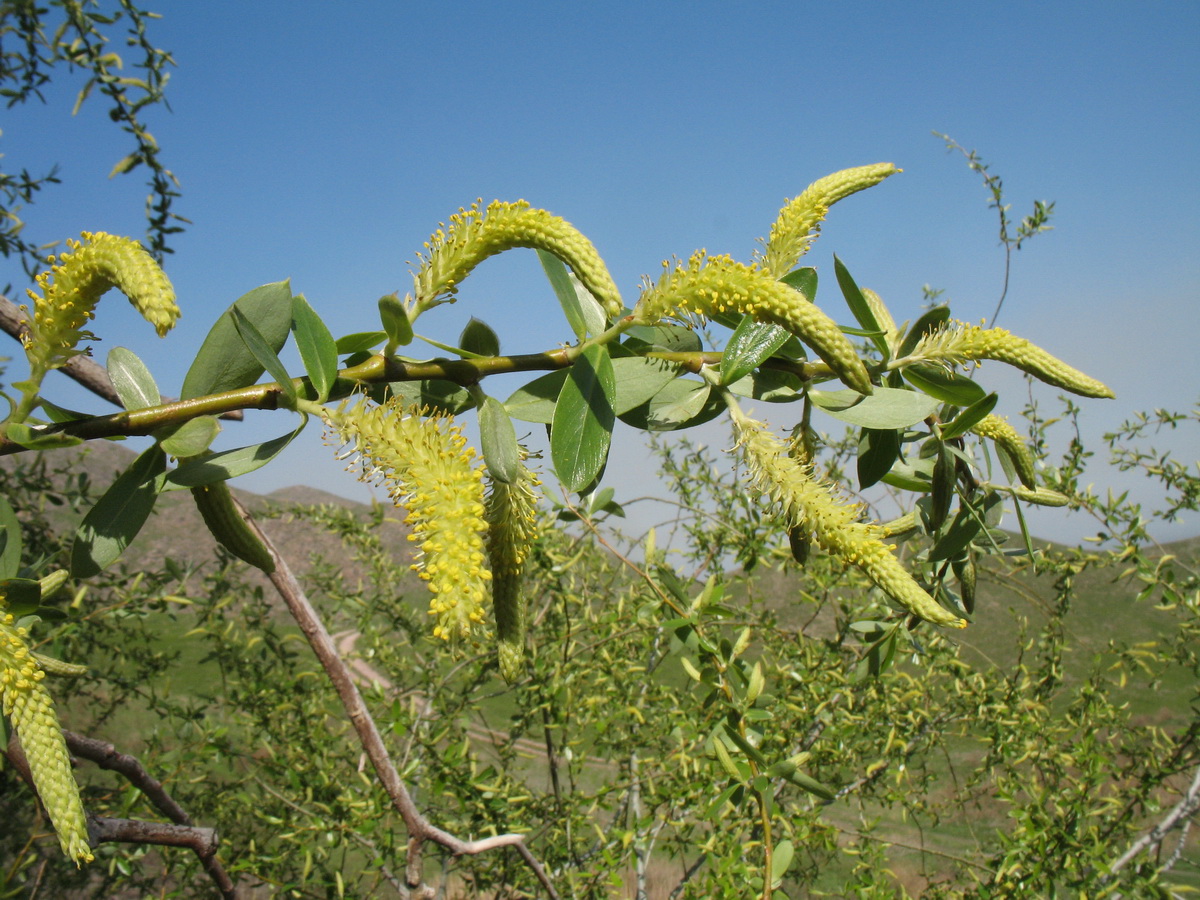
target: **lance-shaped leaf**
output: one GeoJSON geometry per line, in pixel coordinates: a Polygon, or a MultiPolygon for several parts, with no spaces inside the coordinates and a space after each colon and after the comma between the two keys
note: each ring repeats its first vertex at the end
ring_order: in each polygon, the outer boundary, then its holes
{"type": "Polygon", "coordinates": [[[257,361],[282,389],[286,404],[290,408],[294,408],[297,398],[297,390],[276,351],[243,312],[235,306],[230,310],[235,328],[239,336],[257,361]]]}
{"type": "Polygon", "coordinates": [[[570,326],[578,339],[582,341],[588,337],[598,335],[605,329],[607,318],[601,305],[558,257],[538,248],[537,255],[570,326]]]}
{"type": "Polygon", "coordinates": [[[78,529],[72,546],[71,575],[77,578],[91,577],[116,561],[141,529],[152,511],[161,487],[166,460],[163,450],[156,444],[139,455],[125,472],[118,477],[87,514],[78,529]]]}
{"type": "Polygon", "coordinates": [[[294,432],[266,442],[216,453],[200,458],[191,459],[183,463],[168,475],[166,489],[171,490],[196,487],[226,480],[255,470],[265,465],[281,452],[302,430],[307,421],[305,416],[304,420],[294,432]]]}
{"type": "Polygon", "coordinates": [[[833,417],[857,426],[878,429],[895,429],[907,427],[923,420],[934,413],[939,405],[937,400],[918,392],[889,388],[876,388],[873,395],[863,395],[851,390],[827,391],[810,390],[808,395],[814,404],[833,417]]]}
{"type": "Polygon", "coordinates": [[[217,319],[202,345],[185,378],[181,392],[182,400],[254,385],[266,369],[240,337],[234,323],[231,310],[235,307],[249,320],[275,354],[286,342],[292,319],[292,296],[289,282],[285,281],[259,287],[240,298],[217,319]]]}
{"type": "Polygon", "coordinates": [[[131,351],[123,347],[114,347],[109,353],[107,359],[107,371],[111,382],[126,410],[134,410],[158,406],[161,402],[161,397],[155,381],[145,364],[131,351]]]}
{"type": "Polygon", "coordinates": [[[615,383],[612,362],[605,346],[593,345],[585,350],[575,361],[557,402],[551,430],[551,455],[559,479],[570,491],[583,491],[596,481],[602,472],[607,459],[615,417],[613,410],[615,383]]]}
{"type": "Polygon", "coordinates": [[[883,326],[878,320],[849,271],[835,253],[834,264],[836,277],[846,302],[855,318],[882,354],[886,357],[888,352],[887,344],[883,331],[883,326]]]}
{"type": "Polygon", "coordinates": [[[338,372],[338,349],[328,328],[302,295],[296,295],[292,301],[292,331],[307,375],[316,394],[316,402],[323,403],[328,397],[338,372]]]}
{"type": "Polygon", "coordinates": [[[20,524],[10,504],[4,497],[0,495],[0,580],[15,578],[19,570],[22,546],[22,537],[20,524]]]}
{"type": "Polygon", "coordinates": [[[495,397],[487,396],[479,406],[478,413],[482,454],[489,473],[495,479],[506,484],[514,484],[521,473],[520,451],[514,427],[503,405],[495,397]]]}
{"type": "Polygon", "coordinates": [[[746,314],[737,326],[723,353],[720,367],[721,383],[725,386],[737,381],[755,369],[785,344],[791,336],[787,330],[778,325],[756,320],[746,314]]]}

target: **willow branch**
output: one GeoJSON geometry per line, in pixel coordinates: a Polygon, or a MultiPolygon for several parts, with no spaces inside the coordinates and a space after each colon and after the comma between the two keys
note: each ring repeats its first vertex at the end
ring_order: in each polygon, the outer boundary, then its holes
{"type": "Polygon", "coordinates": [[[522,857],[553,900],[560,898],[544,870],[529,850],[521,834],[503,834],[475,841],[464,841],[433,825],[418,809],[388,753],[381,734],[358,689],[352,671],[339,655],[334,641],[283,557],[248,512],[235,498],[240,514],[268,548],[275,563],[275,570],[269,577],[324,668],[348,715],[363,748],[385,790],[404,822],[409,834],[406,882],[415,897],[432,896],[433,892],[424,883],[421,855],[424,843],[430,840],[457,856],[476,855],[502,847],[513,847],[522,857]]]}
{"type": "MultiPolygon", "coordinates": [[[[80,355],[71,358],[59,371],[71,378],[97,396],[119,407],[123,405],[105,369],[88,356],[80,355]]],[[[28,330],[28,319],[23,309],[0,294],[0,329],[18,341],[22,341],[28,330]]],[[[220,418],[240,421],[245,417],[239,408],[222,413],[220,418]]],[[[173,402],[173,398],[163,398],[167,402],[173,402]]]]}

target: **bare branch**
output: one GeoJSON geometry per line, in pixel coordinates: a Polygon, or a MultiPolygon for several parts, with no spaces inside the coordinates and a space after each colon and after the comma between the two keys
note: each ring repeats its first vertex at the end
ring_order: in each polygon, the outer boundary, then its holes
{"type": "Polygon", "coordinates": [[[192,849],[202,859],[215,853],[218,845],[218,836],[215,829],[90,815],[87,821],[89,840],[93,847],[104,842],[117,842],[186,847],[192,849]]]}
{"type": "Polygon", "coordinates": [[[1139,854],[1161,844],[1168,833],[1182,823],[1186,824],[1188,818],[1200,808],[1200,765],[1196,770],[1191,784],[1179,803],[1168,813],[1166,817],[1138,840],[1120,857],[1109,866],[1109,878],[1117,873],[1139,854]]]}
{"type": "Polygon", "coordinates": [[[269,577],[327,673],[347,713],[365,752],[383,786],[403,820],[409,834],[406,874],[406,881],[414,900],[423,900],[435,894],[425,883],[421,858],[424,842],[431,841],[445,848],[455,856],[475,855],[503,847],[515,847],[552,899],[559,900],[559,896],[545,872],[524,843],[524,835],[506,834],[471,842],[462,840],[434,826],[421,814],[392,762],[381,735],[357,687],[352,669],[338,654],[335,642],[284,559],[270,539],[258,526],[252,515],[234,497],[234,502],[243,518],[269,550],[275,562],[275,570],[269,577]]]}

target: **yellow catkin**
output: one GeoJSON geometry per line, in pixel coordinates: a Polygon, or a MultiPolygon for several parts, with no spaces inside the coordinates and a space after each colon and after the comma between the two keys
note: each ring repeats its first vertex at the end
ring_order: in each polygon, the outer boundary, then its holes
{"type": "Polygon", "coordinates": [[[497,650],[501,675],[510,684],[520,679],[523,665],[526,609],[521,590],[526,561],[538,532],[537,509],[539,478],[522,464],[517,478],[509,485],[495,479],[489,479],[485,516],[488,526],[486,547],[492,576],[493,609],[497,628],[497,650]]]}
{"type": "Polygon", "coordinates": [[[857,566],[882,590],[908,612],[937,625],[966,626],[963,619],[939,605],[913,578],[881,539],[882,531],[879,526],[857,521],[858,507],[838,500],[831,492],[812,478],[809,469],[788,455],[786,445],[758,421],[735,414],[734,422],[738,448],[745,463],[753,489],[777,506],[788,525],[806,531],[825,550],[846,563],[857,566]]]}
{"type": "Polygon", "coordinates": [[[382,482],[396,504],[408,510],[406,521],[413,529],[408,539],[417,545],[416,561],[412,567],[432,593],[429,612],[437,621],[432,633],[440,639],[476,639],[483,631],[488,586],[492,576],[485,562],[484,537],[486,529],[482,467],[452,416],[424,416],[395,399],[381,405],[365,402],[330,415],[345,441],[352,442],[359,455],[358,464],[364,479],[382,482]]]}
{"type": "Polygon", "coordinates": [[[414,277],[414,295],[418,305],[426,305],[445,297],[453,297],[459,285],[479,263],[491,256],[515,247],[535,248],[551,253],[570,266],[580,280],[602,305],[609,317],[617,317],[623,310],[623,302],[610,274],[591,241],[565,220],[544,210],[531,207],[526,201],[508,202],[494,201],[485,209],[480,209],[481,199],[469,209],[461,209],[425,243],[425,254],[418,254],[422,264],[414,277]]]}
{"type": "Polygon", "coordinates": [[[0,706],[16,732],[28,762],[33,782],[58,836],[63,852],[77,863],[92,861],[84,812],[64,738],[49,694],[43,684],[45,673],[28,646],[26,629],[16,626],[13,615],[0,614],[0,706]]]}
{"type": "Polygon", "coordinates": [[[721,312],[737,312],[784,327],[813,349],[841,381],[860,393],[872,393],[870,376],[853,345],[828,315],[797,291],[780,282],[761,269],[737,262],[727,255],[710,256],[699,250],[689,260],[687,266],[664,263],[665,270],[658,283],[644,291],[634,312],[640,322],[652,324],[667,316],[694,313],[708,317],[721,312]]]}
{"type": "Polygon", "coordinates": [[[787,274],[807,251],[819,233],[820,225],[833,204],[852,194],[875,185],[901,170],[890,163],[880,163],[842,170],[820,179],[812,184],[799,195],[785,204],[772,228],[762,256],[763,269],[778,279],[787,274]]]}
{"type": "Polygon", "coordinates": [[[894,345],[899,335],[895,321],[886,305],[877,292],[867,288],[863,288],[859,290],[883,332],[884,340],[890,345],[894,345]]]}
{"type": "Polygon", "coordinates": [[[68,240],[69,251],[49,259],[53,267],[35,278],[41,293],[27,291],[34,304],[33,322],[25,342],[28,355],[35,368],[48,369],[60,366],[79,352],[75,348],[84,338],[83,326],[93,318],[96,305],[102,295],[115,286],[119,288],[143,317],[153,325],[161,337],[172,328],[180,315],[171,283],[148,252],[137,241],[100,232],[83,232],[83,242],[68,240]]]}
{"type": "Polygon", "coordinates": [[[1036,489],[1036,476],[1033,457],[1026,443],[1017,431],[1005,418],[994,415],[988,415],[971,427],[972,432],[993,441],[998,448],[1007,455],[1023,485],[1030,489],[1036,489]]]}
{"type": "Polygon", "coordinates": [[[1052,385],[1083,396],[1098,398],[1112,398],[1116,395],[1105,385],[1068,365],[1027,340],[1016,336],[1001,328],[984,328],[957,321],[924,337],[909,354],[911,360],[956,363],[971,360],[991,359],[1007,363],[1052,385]]]}

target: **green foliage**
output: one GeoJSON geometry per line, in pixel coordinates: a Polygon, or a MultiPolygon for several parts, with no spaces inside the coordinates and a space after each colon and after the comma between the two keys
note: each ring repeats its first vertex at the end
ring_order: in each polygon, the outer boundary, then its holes
{"type": "MultiPolygon", "coordinates": [[[[954,325],[948,305],[929,308],[908,327],[835,256],[834,277],[856,326],[839,325],[817,303],[817,269],[796,266],[832,205],[898,172],[884,163],[827,175],[787,204],[751,263],[697,252],[625,306],[595,247],[564,220],[524,203],[475,203],[429,239],[409,296],[380,299],[380,331],[338,338],[286,280],[252,289],[217,318],[188,372],[179,403],[163,403],[152,375],[132,351],[117,348],[107,366],[126,410],[112,417],[68,412],[41,395],[47,347],[29,347],[30,377],[14,384],[0,449],[17,463],[0,471],[1,601],[52,657],[88,664],[87,676],[52,686],[68,726],[134,751],[193,817],[221,832],[220,859],[245,885],[292,897],[394,896],[439,881],[449,896],[534,897],[551,881],[563,897],[956,897],[1164,895],[1200,882],[1189,845],[1164,843],[1194,809],[1200,765],[1200,589],[1194,556],[1153,549],[1141,508],[1079,487],[1088,450],[1076,439],[1056,465],[1047,458],[1047,419],[1027,409],[1030,455],[975,433],[999,399],[962,367],[999,359],[1083,396],[1110,396],[1107,388],[1007,332],[954,325]],[[348,435],[369,415],[373,429],[363,468],[420,518],[414,579],[391,511],[309,506],[280,511],[339,541],[337,551],[308,559],[303,585],[339,646],[333,655],[310,619],[299,630],[234,556],[271,572],[275,561],[234,507],[225,482],[271,461],[315,417],[348,435]],[[513,419],[548,425],[553,473],[566,491],[526,546],[507,549],[506,585],[524,583],[524,666],[498,671],[495,637],[454,591],[484,593],[482,466],[496,485],[531,485],[513,419]],[[535,248],[564,321],[565,344],[505,355],[493,327],[475,318],[456,337],[414,334],[417,319],[452,301],[479,261],[514,248],[535,248]],[[615,528],[627,501],[602,483],[617,419],[650,434],[676,515],[657,531],[626,537],[615,528]],[[196,489],[205,522],[222,544],[215,562],[187,565],[161,552],[135,565],[122,557],[181,487],[196,489]],[[155,441],[106,486],[49,467],[55,446],[139,434],[155,441]],[[1036,546],[1024,523],[1023,502],[1069,503],[1097,517],[1101,550],[1036,546]],[[300,426],[270,442],[213,451],[218,414],[245,407],[300,412],[300,426]],[[367,773],[363,718],[373,719],[398,772],[441,831],[413,836],[411,815],[367,773]],[[685,437],[661,442],[653,433],[689,429],[725,413],[732,419],[748,471],[730,470],[685,437]],[[548,875],[508,849],[462,854],[444,836],[496,837],[516,832],[548,875]],[[785,441],[742,411],[746,399],[784,405],[798,423],[785,441]],[[893,488],[902,514],[881,524],[855,498],[855,490],[882,483],[893,488]],[[482,463],[453,423],[426,420],[476,411],[482,463]],[[484,390],[489,376],[516,373],[529,379],[502,403],[484,390]],[[451,356],[423,359],[399,354],[417,338],[451,356]],[[347,703],[346,671],[365,687],[366,711],[347,703]],[[279,354],[293,336],[304,369],[292,376],[279,354]],[[972,622],[964,636],[932,627],[972,622]]],[[[100,864],[80,872],[54,858],[37,808],[12,765],[0,772],[0,889],[204,897],[211,890],[196,856],[100,844],[100,864]]],[[[43,9],[4,3],[0,28],[29,36],[26,53],[5,57],[0,86],[13,103],[35,96],[46,66],[68,59],[109,96],[139,146],[116,170],[147,164],[156,179],[151,249],[165,250],[171,193],[136,111],[158,100],[165,54],[150,57],[146,80],[114,79],[99,33],[113,23],[85,7],[53,3],[68,23],[47,40],[43,9]]],[[[1196,415],[1156,410],[1109,438],[1119,466],[1159,480],[1167,497],[1162,519],[1198,508],[1197,474],[1137,443],[1153,428],[1195,424],[1196,415]]],[[[87,769],[78,777],[90,813],[154,819],[153,792],[111,772],[87,769]]],[[[970,152],[999,212],[1006,256],[1047,225],[1053,204],[1039,204],[1012,234],[999,180],[970,152]]],[[[29,177],[6,195],[28,199],[41,185],[29,177]]],[[[291,602],[290,575],[274,571],[272,585],[291,602]]],[[[74,314],[80,301],[64,288],[53,301],[74,314]]],[[[146,14],[120,3],[136,29],[146,14]]]]}

